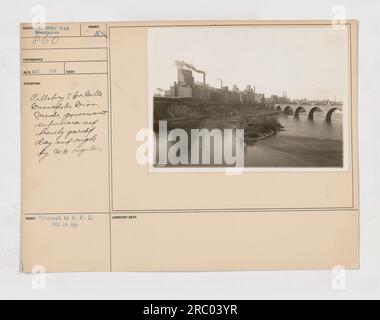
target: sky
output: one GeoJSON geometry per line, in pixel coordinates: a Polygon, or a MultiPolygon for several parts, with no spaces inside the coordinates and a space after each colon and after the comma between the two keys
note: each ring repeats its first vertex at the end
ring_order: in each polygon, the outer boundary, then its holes
{"type": "MultiPolygon", "coordinates": [[[[220,77],[224,86],[238,85],[241,90],[245,89],[247,85],[256,86],[256,93],[265,93],[267,97],[273,94],[281,96],[283,91],[287,91],[289,97],[293,99],[307,98],[313,100],[326,99],[343,101],[347,99],[349,74],[348,31],[344,29],[335,29],[331,27],[285,28],[261,27],[195,27],[173,28],[152,28],[148,30],[148,51],[149,85],[153,90],[157,88],[168,89],[177,78],[177,71],[174,60],[184,60],[207,73],[207,83],[214,87],[220,87],[220,77]]],[[[202,75],[193,73],[197,81],[202,81],[202,75]]]]}

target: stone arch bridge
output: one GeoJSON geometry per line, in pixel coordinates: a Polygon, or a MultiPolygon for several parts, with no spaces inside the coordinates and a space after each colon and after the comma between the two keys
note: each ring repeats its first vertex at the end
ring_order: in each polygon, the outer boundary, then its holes
{"type": "Polygon", "coordinates": [[[296,119],[302,114],[306,114],[309,119],[313,119],[316,112],[322,113],[326,121],[330,122],[335,111],[343,111],[343,106],[339,104],[334,104],[308,103],[303,104],[273,104],[269,106],[270,109],[275,110],[281,111],[288,115],[293,115],[296,119]]]}

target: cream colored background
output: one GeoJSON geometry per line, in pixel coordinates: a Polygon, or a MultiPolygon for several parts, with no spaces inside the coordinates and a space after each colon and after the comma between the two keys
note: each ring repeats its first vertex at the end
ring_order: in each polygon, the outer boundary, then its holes
{"type": "MultiPolygon", "coordinates": [[[[125,151],[126,146],[132,145],[136,151],[141,142],[136,142],[136,135],[142,128],[150,128],[147,104],[152,97],[147,94],[147,33],[145,27],[110,28],[110,42],[112,109],[112,124],[113,210],[120,210],[195,210],[202,209],[206,210],[250,209],[256,210],[282,208],[286,209],[341,208],[357,208],[353,195],[353,177],[351,148],[355,148],[355,141],[350,141],[354,129],[350,128],[345,136],[350,162],[348,166],[349,172],[293,172],[270,173],[266,172],[245,173],[239,176],[227,176],[223,173],[196,173],[150,174],[146,167],[138,164],[134,153],[125,151]]],[[[348,112],[348,119],[350,124],[352,104],[345,108],[348,112]]],[[[277,27],[286,27],[285,23],[277,27]]],[[[218,22],[220,25],[229,23],[218,22]]],[[[355,128],[355,120],[352,124],[355,128]]],[[[315,28],[314,24],[309,27],[315,28]]]]}
{"type": "MultiPolygon", "coordinates": [[[[32,79],[42,81],[39,88],[23,86],[22,94],[23,198],[22,270],[29,273],[35,265],[43,265],[48,272],[90,271],[217,271],[252,270],[329,269],[336,265],[344,265],[347,269],[359,268],[358,200],[355,187],[357,183],[356,158],[350,158],[349,171],[329,172],[276,172],[246,173],[236,176],[227,176],[223,173],[151,174],[146,166],[139,165],[136,160],[136,136],[140,129],[148,128],[147,27],[166,23],[111,24],[108,33],[108,53],[96,52],[109,58],[109,69],[108,85],[104,76],[64,76],[54,80],[49,76],[37,76],[32,79]],[[69,90],[100,90],[110,95],[100,103],[109,105],[109,129],[106,122],[101,128],[100,146],[104,152],[78,159],[73,157],[48,159],[40,164],[35,161],[32,131],[33,116],[28,109],[28,99],[34,92],[53,94],[59,88],[69,90]],[[51,224],[38,220],[29,220],[31,214],[54,214],[96,214],[96,219],[90,222],[81,221],[78,228],[55,229],[51,224]],[[162,213],[146,214],[155,210],[162,213]]],[[[356,110],[356,22],[350,22],[352,30],[352,104],[350,110],[356,110]]],[[[356,112],[349,113],[351,126],[347,144],[356,153],[356,112]]],[[[263,22],[281,27],[295,22],[263,22]]],[[[58,49],[44,52],[45,55],[63,55],[58,49]]],[[[233,25],[237,22],[208,22],[212,24],[233,25]]],[[[178,23],[202,25],[200,21],[178,23]]],[[[23,50],[22,58],[31,54],[23,50]]],[[[73,25],[72,30],[78,30],[77,25],[73,25]]]]}
{"type": "MultiPolygon", "coordinates": [[[[348,268],[358,268],[359,262],[357,196],[353,184],[357,183],[355,169],[351,159],[348,172],[277,172],[245,173],[239,176],[227,176],[222,173],[189,173],[151,174],[146,166],[138,165],[135,153],[126,152],[126,146],[133,146],[135,151],[142,142],[136,142],[136,134],[143,128],[149,128],[147,102],[151,98],[147,92],[147,30],[142,25],[110,28],[111,116],[112,130],[112,208],[124,216],[127,209],[131,214],[139,213],[137,221],[123,223],[113,220],[112,227],[113,240],[112,263],[114,270],[179,271],[314,269],[328,269],[335,265],[344,265],[348,268]],[[329,212],[329,207],[336,208],[336,213],[329,212]],[[209,214],[201,214],[201,212],[214,212],[209,214]],[[304,208],[310,212],[300,212],[304,208]],[[160,211],[161,213],[142,213],[160,211]],[[285,212],[275,211],[276,208],[285,212]]],[[[349,119],[352,123],[346,143],[356,152],[356,112],[349,112],[349,119]]],[[[345,109],[356,110],[356,92],[354,90],[351,108],[345,109]]],[[[355,23],[351,21],[353,40],[356,34],[355,23]]],[[[355,46],[352,61],[355,75],[355,46]]],[[[229,24],[225,22],[213,22],[212,24],[229,24]]],[[[287,23],[278,23],[280,28],[287,23]]],[[[353,78],[353,88],[357,84],[353,78]]]]}
{"type": "MultiPolygon", "coordinates": [[[[19,87],[18,76],[19,62],[15,58],[18,54],[18,31],[17,24],[21,21],[30,21],[32,17],[32,7],[36,1],[17,0],[3,4],[1,36],[3,40],[0,45],[2,49],[1,80],[4,97],[0,106],[3,113],[0,121],[4,136],[0,136],[2,145],[0,163],[1,180],[0,207],[2,213],[0,217],[0,298],[61,298],[150,299],[180,298],[219,299],[315,298],[337,299],[342,298],[379,298],[379,252],[377,248],[379,223],[378,206],[379,170],[377,164],[379,160],[378,141],[376,136],[379,114],[376,85],[379,72],[378,14],[380,3],[370,0],[341,0],[349,17],[360,19],[360,104],[361,204],[362,240],[361,244],[362,270],[347,272],[347,290],[335,291],[331,289],[331,271],[302,272],[186,273],[138,274],[134,273],[112,274],[47,274],[47,289],[43,291],[34,291],[31,286],[33,276],[18,273],[19,259],[19,121],[19,109],[16,102],[19,98],[19,87]],[[15,3],[20,10],[14,10],[15,3]]],[[[309,1],[293,0],[278,1],[274,0],[258,1],[244,0],[232,2],[221,0],[183,2],[179,6],[177,1],[169,0],[156,1],[146,0],[110,0],[107,6],[100,0],[82,1],[68,0],[58,6],[50,1],[38,1],[46,6],[50,21],[67,20],[86,21],[108,20],[201,19],[223,18],[242,19],[285,19],[319,18],[331,19],[333,6],[337,4],[328,0],[309,1]],[[78,9],[73,11],[73,5],[78,9]],[[90,4],[92,9],[87,10],[90,4]]]]}
{"type": "Polygon", "coordinates": [[[175,214],[169,215],[156,213],[143,215],[135,222],[113,223],[113,261],[114,271],[220,271],[279,270],[330,269],[339,264],[351,270],[358,267],[359,254],[358,217],[357,212],[335,212],[331,211],[322,213],[312,212],[280,213],[276,212],[254,213],[194,214],[175,214]]]}

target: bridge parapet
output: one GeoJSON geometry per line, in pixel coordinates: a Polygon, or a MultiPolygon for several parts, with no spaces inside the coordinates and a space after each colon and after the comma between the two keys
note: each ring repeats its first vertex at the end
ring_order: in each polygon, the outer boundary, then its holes
{"type": "Polygon", "coordinates": [[[322,112],[324,116],[325,120],[330,122],[335,111],[343,111],[342,105],[329,103],[324,104],[318,103],[292,104],[275,104],[268,107],[271,109],[281,111],[288,115],[294,115],[297,119],[301,113],[307,113],[308,119],[313,119],[316,112],[322,112]]]}

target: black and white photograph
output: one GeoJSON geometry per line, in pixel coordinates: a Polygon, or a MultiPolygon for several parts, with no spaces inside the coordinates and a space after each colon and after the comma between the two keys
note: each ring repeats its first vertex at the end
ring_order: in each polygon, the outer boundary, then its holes
{"type": "Polygon", "coordinates": [[[345,122],[348,118],[349,104],[349,55],[348,30],[345,26],[291,27],[268,26],[237,26],[233,28],[209,27],[156,28],[149,31],[148,39],[149,71],[149,84],[153,110],[151,119],[155,135],[155,167],[163,168],[180,167],[213,167],[240,166],[247,168],[342,169],[345,165],[345,122]]]}

